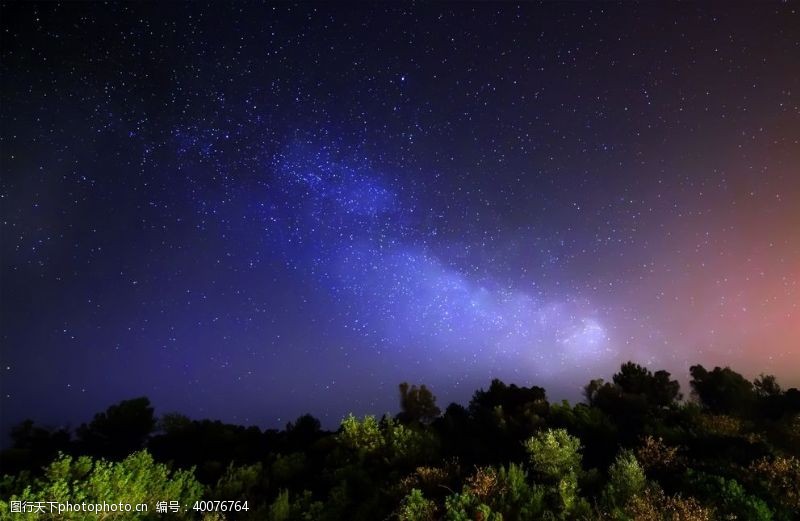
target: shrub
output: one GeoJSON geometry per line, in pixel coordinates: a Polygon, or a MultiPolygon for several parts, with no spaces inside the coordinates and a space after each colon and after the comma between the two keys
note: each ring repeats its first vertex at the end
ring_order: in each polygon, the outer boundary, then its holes
{"type": "Polygon", "coordinates": [[[547,479],[555,481],[570,473],[575,473],[581,468],[580,439],[570,435],[563,429],[547,429],[528,439],[525,443],[525,447],[529,455],[533,469],[541,476],[547,479]]]}
{"type": "Polygon", "coordinates": [[[380,449],[383,445],[383,437],[378,422],[375,417],[370,415],[367,416],[361,421],[351,414],[341,422],[341,429],[338,435],[338,439],[344,446],[361,453],[373,453],[380,449]]]}
{"type": "Polygon", "coordinates": [[[626,507],[626,513],[633,519],[637,521],[709,521],[715,518],[713,510],[703,506],[694,497],[666,496],[661,489],[648,488],[641,494],[633,497],[626,507]]]}
{"type": "MultiPolygon", "coordinates": [[[[43,478],[35,480],[24,488],[22,494],[12,495],[10,501],[71,503],[107,503],[136,505],[143,503],[148,505],[148,512],[107,512],[103,519],[145,520],[158,519],[162,516],[155,512],[156,503],[164,500],[177,501],[190,512],[194,502],[202,497],[203,488],[195,479],[192,470],[171,472],[165,465],[156,463],[147,451],[139,451],[118,462],[95,460],[85,456],[76,459],[62,455],[45,469],[43,478]]],[[[42,515],[37,513],[9,514],[9,504],[0,501],[0,519],[29,520],[41,519],[42,515]]],[[[65,521],[86,519],[86,512],[62,512],[57,518],[65,521]]],[[[190,515],[186,511],[169,515],[179,519],[187,519],[190,515]]]]}
{"type": "Polygon", "coordinates": [[[400,521],[433,521],[436,509],[434,502],[426,499],[419,489],[412,489],[410,493],[402,500],[398,514],[400,521]]]}
{"type": "Polygon", "coordinates": [[[614,462],[609,469],[609,486],[610,492],[617,504],[623,504],[643,490],[646,483],[646,478],[644,472],[634,454],[627,450],[623,450],[616,458],[614,462]]]}

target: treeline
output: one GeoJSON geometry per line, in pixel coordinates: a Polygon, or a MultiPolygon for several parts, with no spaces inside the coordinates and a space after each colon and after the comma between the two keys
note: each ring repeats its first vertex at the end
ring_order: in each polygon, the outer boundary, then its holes
{"type": "Polygon", "coordinates": [[[319,421],[307,414],[280,430],[265,430],[170,414],[157,419],[147,398],[130,399],[113,406],[73,432],[47,429],[28,420],[12,429],[13,446],[1,453],[0,519],[86,519],[86,514],[10,513],[11,501],[82,501],[151,504],[150,512],[109,514],[104,519],[245,519],[275,521],[315,520],[443,520],[506,521],[543,519],[632,520],[800,520],[800,390],[783,390],[772,375],[750,381],[729,368],[692,366],[690,398],[683,400],[679,383],[666,371],[653,371],[628,361],[610,381],[592,380],[585,388],[585,403],[550,403],[542,387],[522,387],[493,380],[488,388],[476,391],[467,407],[453,403],[442,412],[428,387],[400,384],[400,413],[395,416],[345,418],[336,432],[322,430],[319,421]],[[191,508],[200,500],[246,501],[247,511],[202,513],[191,508]],[[157,501],[180,501],[182,512],[161,514],[152,510],[157,501]]]}

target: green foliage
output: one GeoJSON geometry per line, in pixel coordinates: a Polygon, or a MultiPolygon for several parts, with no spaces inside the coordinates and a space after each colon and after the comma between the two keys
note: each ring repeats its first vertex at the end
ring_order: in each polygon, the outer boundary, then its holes
{"type": "Polygon", "coordinates": [[[578,498],[577,496],[578,488],[577,475],[573,472],[567,472],[562,478],[558,480],[557,489],[560,509],[567,512],[571,511],[575,505],[578,498]]]}
{"type": "Polygon", "coordinates": [[[370,415],[366,416],[360,421],[351,414],[342,421],[340,432],[337,439],[346,447],[359,453],[364,454],[374,453],[383,447],[384,439],[378,423],[375,417],[370,415]]]}
{"type": "Polygon", "coordinates": [[[693,492],[697,497],[705,499],[715,505],[720,513],[724,514],[730,519],[743,519],[755,521],[771,521],[773,517],[772,511],[764,501],[755,496],[748,494],[742,485],[733,479],[727,479],[721,476],[690,472],[687,482],[693,492]]]}
{"type": "Polygon", "coordinates": [[[239,466],[229,465],[225,473],[218,481],[211,494],[211,499],[222,500],[246,500],[262,492],[266,487],[268,481],[264,475],[263,467],[261,463],[257,463],[252,465],[243,465],[239,466]]]}
{"type": "Polygon", "coordinates": [[[751,480],[764,491],[766,496],[770,497],[781,509],[793,512],[800,512],[800,459],[793,457],[777,457],[775,458],[764,458],[753,463],[749,468],[751,480]]]}
{"type": "Polygon", "coordinates": [[[422,463],[433,456],[436,450],[437,443],[434,434],[417,426],[405,425],[389,417],[385,417],[380,423],[372,416],[365,416],[362,421],[350,415],[342,421],[338,438],[339,442],[345,447],[362,457],[369,455],[379,455],[390,462],[399,463],[422,463]]]}
{"type": "MultiPolygon", "coordinates": [[[[297,494],[292,494],[288,489],[280,489],[276,497],[263,512],[257,511],[243,517],[248,519],[274,521],[321,521],[327,518],[324,511],[324,506],[321,502],[313,500],[311,493],[305,490],[297,494]]],[[[234,519],[238,519],[242,518],[242,514],[237,512],[236,517],[230,516],[234,519]]]]}
{"type": "MultiPolygon", "coordinates": [[[[170,471],[165,465],[156,463],[147,451],[133,453],[121,462],[110,462],[103,460],[94,460],[85,456],[76,459],[69,456],[61,456],[45,469],[44,476],[31,482],[21,494],[11,496],[10,501],[74,503],[115,503],[132,504],[147,503],[151,511],[145,513],[129,512],[107,513],[104,519],[145,520],[161,518],[154,512],[157,501],[176,500],[182,505],[191,507],[193,503],[201,498],[203,488],[195,479],[191,471],[170,471]]],[[[39,519],[41,514],[10,514],[8,504],[0,504],[0,519],[28,520],[39,519]]],[[[86,512],[60,513],[58,518],[64,520],[82,520],[86,518],[86,512]]],[[[174,514],[175,519],[186,519],[187,513],[174,514]]]]}
{"type": "Polygon", "coordinates": [[[269,507],[268,520],[271,521],[288,521],[291,513],[290,507],[289,494],[288,490],[281,490],[276,498],[269,507]]]}
{"type": "Polygon", "coordinates": [[[507,521],[520,521],[539,518],[545,510],[545,489],[541,486],[529,484],[527,473],[521,465],[511,463],[508,468],[502,467],[498,473],[499,489],[504,491],[496,501],[496,509],[502,513],[507,521]]]}
{"type": "Polygon", "coordinates": [[[646,484],[646,477],[644,472],[638,461],[632,452],[628,450],[623,450],[618,455],[614,462],[609,469],[609,490],[616,503],[620,505],[624,504],[630,499],[641,492],[644,488],[646,484]]]}
{"type": "Polygon", "coordinates": [[[580,453],[581,445],[579,439],[571,435],[564,429],[547,429],[526,440],[525,444],[533,469],[543,478],[557,482],[562,476],[579,471],[581,467],[581,457],[580,453]]]}
{"type": "Polygon", "coordinates": [[[525,447],[529,455],[532,467],[538,478],[551,485],[548,492],[549,500],[555,511],[565,515],[572,513],[578,508],[585,509],[584,502],[578,497],[578,473],[582,471],[581,464],[581,445],[579,439],[571,435],[564,429],[547,429],[528,439],[525,443],[525,447]]]}
{"type": "Polygon", "coordinates": [[[431,521],[435,518],[436,506],[434,502],[425,498],[419,489],[414,488],[401,502],[398,516],[401,521],[431,521]]]}
{"type": "Polygon", "coordinates": [[[573,433],[585,444],[582,452],[584,465],[589,466],[606,467],[611,463],[611,459],[619,444],[618,428],[609,415],[597,407],[588,406],[582,403],[577,403],[574,407],[565,401],[560,404],[554,404],[550,406],[550,415],[547,420],[550,426],[564,428],[573,433]]]}
{"type": "MultiPolygon", "coordinates": [[[[0,520],[45,518],[36,514],[9,515],[8,499],[32,501],[149,503],[152,512],[111,515],[105,519],[155,519],[154,502],[179,499],[190,510],[170,517],[208,521],[371,521],[376,519],[489,521],[566,520],[706,521],[720,519],[791,521],[800,509],[800,390],[782,390],[773,377],[761,376],[751,384],[729,369],[692,367],[693,388],[700,402],[677,404],[678,387],[668,374],[627,362],[609,383],[594,379],[586,388],[587,404],[548,404],[543,388],[509,386],[498,380],[474,394],[468,408],[452,403],[440,418],[433,395],[423,386],[401,386],[401,412],[397,417],[345,417],[337,433],[323,431],[318,420],[305,414],[281,431],[239,426],[169,414],[161,419],[158,433],[150,434],[152,411],[146,399],[121,402],[79,429],[79,438],[71,442],[68,430],[54,431],[25,422],[13,430],[13,449],[3,452],[1,463],[16,475],[0,477],[0,520]],[[214,500],[248,500],[248,512],[196,514],[190,506],[199,498],[214,500]],[[96,459],[95,454],[120,454],[124,447],[139,447],[144,443],[150,452],[135,452],[119,462],[96,459]],[[76,456],[55,456],[60,449],[76,456]]],[[[83,513],[60,515],[58,519],[87,519],[83,513]]]]}
{"type": "Polygon", "coordinates": [[[517,441],[531,435],[544,425],[549,406],[544,389],[537,387],[520,387],[514,384],[508,385],[497,379],[493,379],[488,389],[475,392],[469,406],[470,415],[487,429],[486,433],[493,441],[490,451],[500,458],[516,457],[519,446],[507,444],[512,440],[517,441]]]}
{"type": "Polygon", "coordinates": [[[314,500],[310,491],[304,490],[303,493],[298,496],[292,506],[293,515],[295,520],[302,521],[319,521],[327,518],[324,514],[325,505],[320,501],[314,500]]]}
{"type": "Polygon", "coordinates": [[[447,497],[445,501],[445,514],[444,519],[447,521],[471,521],[475,520],[488,521],[503,521],[502,514],[492,511],[491,507],[481,502],[477,496],[468,491],[463,491],[465,492],[453,494],[447,497]]]}
{"type": "Polygon", "coordinates": [[[431,458],[436,451],[437,441],[431,432],[404,425],[387,417],[383,424],[384,445],[388,451],[389,458],[394,461],[421,463],[431,458]]]}
{"type": "Polygon", "coordinates": [[[275,483],[281,486],[289,484],[303,475],[307,468],[307,456],[302,452],[294,452],[284,455],[279,453],[271,468],[271,475],[275,483]]]}

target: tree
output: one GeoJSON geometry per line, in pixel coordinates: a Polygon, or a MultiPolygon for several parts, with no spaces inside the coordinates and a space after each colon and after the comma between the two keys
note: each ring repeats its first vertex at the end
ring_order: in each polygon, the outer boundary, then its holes
{"type": "Polygon", "coordinates": [[[727,367],[723,368],[715,367],[710,373],[701,365],[696,365],[689,368],[692,379],[690,383],[694,394],[704,408],[714,413],[727,414],[744,414],[750,411],[756,396],[753,390],[753,384],[741,375],[727,367]]]}
{"type": "Polygon", "coordinates": [[[762,374],[753,381],[755,394],[760,398],[777,397],[782,394],[782,390],[774,375],[766,375],[762,374]]]}
{"type": "MultiPolygon", "coordinates": [[[[696,400],[672,406],[679,390],[668,374],[627,362],[611,381],[593,380],[585,387],[588,404],[547,403],[543,389],[520,387],[494,380],[488,389],[476,391],[468,408],[453,404],[435,421],[435,397],[424,387],[401,386],[405,421],[390,415],[345,418],[338,433],[323,432],[317,419],[305,414],[281,430],[246,427],[170,414],[161,417],[156,434],[148,434],[153,413],[146,399],[129,400],[109,408],[80,429],[79,441],[71,443],[68,431],[53,432],[26,421],[12,430],[13,446],[1,453],[0,468],[9,472],[8,461],[23,463],[16,475],[0,477],[0,521],[38,517],[11,514],[8,501],[85,502],[89,500],[133,502],[197,497],[195,480],[206,485],[203,500],[249,500],[248,512],[187,513],[205,521],[240,520],[325,521],[386,519],[484,521],[607,519],[647,521],[728,519],[795,520],[800,504],[800,390],[782,391],[773,377],[762,375],[749,383],[729,369],[692,367],[696,400]],[[145,441],[148,452],[137,451],[120,462],[75,455],[88,452],[118,454],[145,441]],[[33,466],[34,456],[51,452],[61,443],[70,455],[33,466]],[[736,409],[737,415],[715,411],[736,409]]],[[[120,519],[155,519],[153,510],[148,514],[116,516],[120,519]]],[[[57,518],[71,520],[85,518],[73,513],[57,518]]]]}
{"type": "Polygon", "coordinates": [[[502,515],[492,511],[490,507],[480,501],[480,499],[466,489],[460,493],[453,494],[447,497],[445,501],[445,512],[444,519],[447,521],[470,521],[474,520],[489,521],[502,521],[502,515]]]}
{"type": "Polygon", "coordinates": [[[780,419],[786,412],[786,398],[775,376],[762,374],[753,381],[754,390],[758,403],[758,411],[761,416],[767,418],[774,420],[780,419]]]}
{"type": "Polygon", "coordinates": [[[386,456],[395,464],[402,462],[413,462],[418,464],[431,459],[438,449],[438,441],[429,430],[411,425],[406,425],[385,415],[380,424],[381,429],[384,439],[384,447],[386,451],[386,456]]]}
{"type": "Polygon", "coordinates": [[[82,424],[77,430],[77,435],[80,443],[87,453],[114,459],[120,459],[137,450],[141,449],[156,425],[153,409],[148,398],[142,397],[123,401],[111,406],[103,413],[98,413],[89,424],[82,424]]]}
{"type": "Polygon", "coordinates": [[[70,449],[71,436],[68,430],[64,429],[55,430],[37,425],[29,419],[11,428],[10,436],[12,441],[12,449],[1,451],[0,456],[0,468],[3,472],[12,474],[27,469],[38,469],[44,466],[54,459],[61,452],[66,452],[70,449]]]}
{"type": "Polygon", "coordinates": [[[761,484],[775,498],[782,504],[795,512],[800,512],[800,459],[793,457],[777,457],[773,458],[763,458],[753,463],[750,467],[751,476],[761,484]]]}
{"type": "Polygon", "coordinates": [[[682,395],[680,391],[680,383],[676,380],[671,380],[671,374],[664,370],[660,370],[653,373],[652,386],[648,399],[655,405],[661,407],[668,407],[672,405],[676,402],[682,399],[682,395]]]}
{"type": "Polygon", "coordinates": [[[525,442],[525,447],[529,455],[533,470],[539,478],[551,485],[551,503],[555,504],[558,511],[566,514],[585,505],[578,496],[578,474],[581,470],[581,445],[579,439],[571,435],[564,429],[549,429],[538,433],[525,442]]]}
{"type": "Polygon", "coordinates": [[[695,472],[690,470],[687,478],[688,484],[696,497],[712,503],[716,506],[719,517],[725,519],[745,519],[755,521],[771,521],[774,515],[763,500],[750,494],[734,479],[727,479],[721,476],[695,472]]]}
{"type": "Polygon", "coordinates": [[[436,507],[434,502],[425,498],[421,490],[415,488],[402,500],[398,514],[398,518],[402,521],[432,521],[435,517],[435,513],[436,507]]]}
{"type": "Polygon", "coordinates": [[[656,470],[672,469],[679,466],[681,458],[678,452],[678,447],[670,446],[666,445],[662,438],[657,438],[649,435],[644,437],[641,444],[636,450],[637,462],[647,471],[656,470]]]}
{"type": "MultiPolygon", "coordinates": [[[[29,503],[53,502],[62,504],[80,502],[88,504],[108,503],[133,505],[144,503],[155,505],[157,501],[172,500],[178,501],[182,505],[191,505],[202,496],[203,488],[194,478],[192,470],[171,471],[164,465],[155,462],[148,452],[141,451],[132,454],[120,462],[111,462],[104,460],[94,460],[87,456],[76,458],[62,455],[45,469],[43,477],[28,484],[21,493],[12,495],[8,501],[25,501],[29,503]]],[[[124,511],[106,512],[100,517],[77,511],[59,513],[57,519],[81,521],[89,518],[122,520],[155,519],[154,512],[129,512],[124,511]]],[[[10,507],[0,499],[0,519],[31,520],[40,519],[42,515],[33,512],[5,517],[10,507]]],[[[192,518],[190,509],[173,515],[178,519],[192,518]]]]}
{"type": "Polygon", "coordinates": [[[365,416],[363,421],[359,421],[356,417],[351,414],[342,421],[338,439],[343,445],[359,453],[367,454],[375,452],[382,448],[384,444],[384,439],[378,422],[374,416],[370,415],[365,416]]]}
{"type": "Polygon", "coordinates": [[[295,449],[304,449],[318,439],[322,433],[320,420],[309,414],[301,415],[295,422],[289,422],[286,427],[286,432],[287,442],[290,448],[295,449]]]}
{"type": "Polygon", "coordinates": [[[501,461],[516,460],[524,456],[522,442],[538,431],[545,425],[550,406],[546,399],[545,389],[535,386],[521,387],[514,384],[508,385],[498,379],[493,379],[488,389],[476,391],[470,401],[468,409],[475,426],[475,430],[480,446],[479,450],[475,451],[478,459],[484,461],[497,460],[501,461]]]}
{"type": "Polygon", "coordinates": [[[614,374],[612,378],[614,383],[620,387],[622,391],[631,394],[645,394],[649,393],[652,376],[649,370],[640,365],[630,361],[622,364],[618,373],[614,374]]]}
{"type": "Polygon", "coordinates": [[[288,490],[281,490],[278,495],[269,508],[268,521],[288,521],[290,514],[290,503],[288,490]]]}
{"type": "Polygon", "coordinates": [[[625,519],[633,519],[637,521],[658,521],[669,520],[692,521],[708,521],[713,519],[714,509],[703,505],[695,497],[668,496],[659,487],[647,487],[642,494],[633,497],[625,509],[627,515],[625,519]]]}
{"type": "MultiPolygon", "coordinates": [[[[478,414],[482,411],[492,411],[499,407],[511,416],[516,416],[532,406],[546,406],[547,401],[545,389],[536,386],[526,387],[520,387],[514,384],[508,385],[498,379],[493,379],[488,390],[480,390],[475,392],[469,406],[470,411],[474,414],[478,414]]],[[[547,407],[541,407],[540,413],[546,412],[547,407]]]]}
{"type": "Polygon", "coordinates": [[[501,467],[498,475],[499,487],[502,493],[495,503],[497,508],[503,515],[503,520],[514,521],[521,521],[529,519],[541,519],[545,506],[545,489],[540,486],[528,484],[527,473],[522,466],[511,462],[507,468],[501,467]]]}
{"type": "Polygon", "coordinates": [[[225,474],[219,479],[210,494],[209,499],[218,500],[246,500],[263,495],[267,487],[269,481],[264,471],[263,464],[259,462],[251,465],[235,465],[231,463],[226,470],[225,474]]]}
{"type": "Polygon", "coordinates": [[[549,480],[557,480],[565,475],[579,471],[581,467],[581,445],[579,439],[569,434],[563,429],[547,429],[528,439],[525,443],[525,447],[529,455],[533,469],[542,477],[549,480]]]}
{"type": "Polygon", "coordinates": [[[398,416],[398,419],[407,423],[416,423],[429,424],[439,416],[441,412],[439,408],[436,404],[436,398],[428,388],[424,384],[419,387],[404,382],[399,385],[401,412],[398,416]]]}
{"type": "Polygon", "coordinates": [[[680,383],[676,380],[671,380],[669,372],[661,370],[654,374],[644,367],[630,361],[621,365],[620,372],[613,376],[613,381],[621,389],[623,393],[643,396],[651,406],[660,407],[668,407],[681,398],[680,391],[680,383]]]}
{"type": "Polygon", "coordinates": [[[13,442],[13,447],[17,449],[41,450],[47,450],[42,447],[57,446],[64,446],[69,442],[70,436],[68,431],[64,429],[54,430],[36,425],[32,420],[28,419],[11,428],[10,436],[13,442]]]}
{"type": "Polygon", "coordinates": [[[172,435],[187,431],[192,427],[192,421],[188,416],[174,412],[163,414],[157,421],[158,430],[163,433],[168,435],[172,435]]]}
{"type": "Polygon", "coordinates": [[[623,505],[630,499],[641,492],[644,488],[646,484],[646,478],[644,472],[637,459],[631,451],[627,450],[623,450],[617,456],[614,462],[609,469],[609,488],[610,493],[617,505],[623,505]]]}
{"type": "Polygon", "coordinates": [[[586,402],[589,406],[593,406],[597,405],[598,397],[601,390],[605,385],[605,381],[601,378],[599,379],[593,379],[584,387],[583,392],[586,402]]]}

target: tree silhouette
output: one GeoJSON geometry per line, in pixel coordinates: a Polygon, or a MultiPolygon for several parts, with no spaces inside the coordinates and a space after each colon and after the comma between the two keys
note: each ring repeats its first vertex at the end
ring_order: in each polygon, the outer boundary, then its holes
{"type": "Polygon", "coordinates": [[[782,390],[774,375],[766,375],[762,374],[753,381],[755,394],[761,398],[772,397],[776,397],[782,395],[782,390]]]}
{"type": "MultiPolygon", "coordinates": [[[[170,498],[248,501],[250,510],[210,517],[186,510],[185,519],[367,521],[375,519],[520,521],[539,519],[621,520],[626,519],[712,519],[712,509],[720,518],[796,520],[800,474],[800,393],[795,387],[784,392],[773,377],[761,375],[751,383],[729,369],[692,367],[692,388],[698,401],[678,403],[679,387],[666,371],[656,371],[628,362],[609,381],[593,380],[585,387],[586,403],[548,403],[543,388],[518,386],[497,380],[474,393],[468,407],[450,403],[442,417],[429,388],[402,383],[400,417],[346,417],[336,433],[322,430],[319,421],[306,413],[280,430],[193,419],[173,413],[162,416],[153,434],[153,411],[146,397],[117,403],[78,429],[78,440],[72,440],[68,430],[53,431],[26,421],[11,430],[13,446],[0,453],[0,469],[14,474],[0,478],[0,520],[9,519],[9,499],[16,501],[75,501],[83,498],[122,501],[152,500],[159,495],[170,498]],[[110,462],[90,455],[117,459],[110,462]]],[[[136,517],[126,514],[108,519],[151,519],[150,513],[136,517]]],[[[84,519],[83,513],[63,519],[84,519]]]]}
{"type": "Polygon", "coordinates": [[[624,393],[643,396],[651,406],[666,407],[674,404],[680,397],[680,383],[676,380],[670,380],[670,373],[662,370],[658,371],[654,374],[644,367],[629,361],[621,365],[620,372],[613,376],[613,381],[624,393]]]}
{"type": "Polygon", "coordinates": [[[696,365],[689,368],[692,379],[690,383],[694,394],[699,400],[702,406],[712,412],[726,414],[744,414],[750,411],[756,396],[753,389],[753,384],[738,373],[728,367],[722,368],[716,367],[711,371],[706,370],[702,365],[696,365]]]}
{"type": "Polygon", "coordinates": [[[429,424],[438,417],[442,413],[436,403],[436,398],[428,388],[424,384],[419,387],[404,382],[399,385],[401,411],[398,415],[399,420],[406,423],[420,423],[425,425],[429,424]]]}
{"type": "Polygon", "coordinates": [[[65,429],[55,430],[37,425],[32,420],[27,419],[11,428],[10,436],[12,441],[12,447],[0,453],[0,468],[5,473],[15,473],[30,467],[39,468],[47,464],[61,452],[65,452],[70,448],[71,436],[69,431],[65,429]]]}
{"type": "Polygon", "coordinates": [[[89,424],[82,424],[77,430],[78,442],[86,449],[86,453],[113,459],[120,459],[139,449],[143,448],[145,442],[156,426],[153,409],[148,398],[142,397],[123,401],[115,405],[110,406],[104,413],[98,413],[89,424]]]}
{"type": "Polygon", "coordinates": [[[286,427],[286,432],[287,444],[294,449],[300,449],[308,446],[319,438],[322,433],[320,420],[309,414],[301,415],[295,422],[289,422],[286,427]]]}
{"type": "Polygon", "coordinates": [[[593,379],[584,387],[583,392],[586,402],[590,406],[596,406],[601,391],[606,384],[602,378],[598,379],[593,379]]]}

